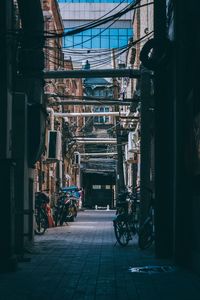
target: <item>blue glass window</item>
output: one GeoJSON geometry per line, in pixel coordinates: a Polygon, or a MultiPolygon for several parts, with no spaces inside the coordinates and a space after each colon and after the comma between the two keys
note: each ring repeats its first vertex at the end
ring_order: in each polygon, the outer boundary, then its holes
{"type": "Polygon", "coordinates": [[[92,34],[93,36],[96,35],[100,34],[101,30],[97,28],[93,29],[92,30],[92,34]]]}
{"type": "Polygon", "coordinates": [[[74,46],[75,48],[79,48],[82,47],[82,36],[78,35],[75,35],[74,38],[74,46]]]}
{"type": "MultiPolygon", "coordinates": [[[[91,48],[92,47],[92,43],[91,36],[87,35],[89,36],[83,36],[83,47],[86,48],[91,48]]],[[[80,47],[81,49],[81,46],[80,47]]]]}
{"type": "Polygon", "coordinates": [[[128,41],[128,37],[126,36],[119,36],[119,47],[123,47],[123,46],[127,45],[128,41]]]}
{"type": "Polygon", "coordinates": [[[129,37],[130,36],[134,35],[133,34],[133,30],[134,29],[131,28],[127,29],[129,37]]]}
{"type": "Polygon", "coordinates": [[[109,35],[109,29],[101,29],[101,35],[109,35]]]}
{"type": "Polygon", "coordinates": [[[127,35],[127,29],[119,29],[119,35],[127,35]]]}
{"type": "Polygon", "coordinates": [[[87,30],[82,32],[83,35],[92,35],[92,30],[90,29],[87,30]]]}
{"type": "Polygon", "coordinates": [[[119,30],[117,29],[110,29],[109,32],[110,30],[110,35],[114,36],[112,35],[118,35],[119,34],[119,30]]]}
{"type": "Polygon", "coordinates": [[[101,48],[106,48],[104,49],[109,48],[110,48],[109,40],[109,36],[101,36],[101,48]]]}
{"type": "Polygon", "coordinates": [[[112,35],[114,36],[110,36],[110,48],[118,48],[119,46],[119,40],[117,34],[116,36],[112,35]]]}
{"type": "Polygon", "coordinates": [[[68,36],[64,37],[64,47],[73,47],[74,43],[73,42],[73,37],[71,36],[68,36]]]}
{"type": "Polygon", "coordinates": [[[93,38],[92,41],[92,48],[100,48],[100,36],[97,36],[93,38]]]}
{"type": "MultiPolygon", "coordinates": [[[[106,49],[111,48],[116,48],[124,46],[128,44],[129,40],[133,35],[133,30],[130,28],[123,28],[125,29],[119,28],[114,28],[106,29],[94,28],[82,32],[75,35],[69,36],[64,37],[63,42],[63,47],[70,48],[68,47],[75,48],[102,48],[106,49]]],[[[71,29],[65,29],[65,32],[73,30],[71,29]]]]}

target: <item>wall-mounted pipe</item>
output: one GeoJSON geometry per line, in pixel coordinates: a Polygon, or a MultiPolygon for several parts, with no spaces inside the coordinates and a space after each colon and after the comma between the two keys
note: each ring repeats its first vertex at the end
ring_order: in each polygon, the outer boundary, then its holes
{"type": "MultiPolygon", "coordinates": [[[[84,113],[80,112],[78,113],[54,113],[54,116],[59,117],[76,117],[80,116],[84,117],[93,116],[119,116],[122,114],[118,112],[82,112],[84,113]]],[[[126,116],[125,115],[124,112],[122,115],[126,116]]]]}
{"type": "Polygon", "coordinates": [[[80,153],[81,157],[88,156],[112,156],[117,155],[117,152],[110,152],[108,153],[80,153]]]}
{"type": "Polygon", "coordinates": [[[105,141],[97,140],[74,140],[79,144],[115,144],[117,143],[116,139],[115,141],[112,140],[108,141],[110,140],[105,141]]]}
{"type": "Polygon", "coordinates": [[[95,141],[116,141],[116,138],[100,138],[96,137],[98,138],[90,137],[77,137],[73,139],[77,140],[81,141],[79,140],[84,141],[82,140],[87,141],[92,141],[90,140],[95,141]]]}

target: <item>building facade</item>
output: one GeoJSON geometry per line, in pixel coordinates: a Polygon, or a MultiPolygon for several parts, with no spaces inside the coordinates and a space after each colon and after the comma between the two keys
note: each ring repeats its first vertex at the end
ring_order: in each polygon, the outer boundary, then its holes
{"type": "MultiPolygon", "coordinates": [[[[69,97],[66,99],[70,100],[70,97],[82,97],[82,81],[79,79],[64,79],[49,79],[45,80],[44,93],[48,113],[45,142],[45,148],[39,160],[36,165],[35,179],[35,191],[45,191],[49,194],[52,206],[53,205],[62,187],[72,184],[77,184],[77,170],[74,169],[72,159],[75,150],[74,146],[69,147],[70,141],[75,133],[82,127],[83,118],[66,118],[62,117],[62,113],[67,112],[77,113],[82,111],[82,107],[71,104],[68,104],[64,96],[69,97]],[[59,117],[54,116],[55,113],[61,113],[59,117]],[[55,138],[54,142],[51,141],[55,138]]],[[[73,63],[71,59],[66,60],[62,51],[62,37],[56,38],[47,38],[45,45],[45,70],[51,71],[54,70],[73,70],[73,63]]],[[[53,0],[45,0],[43,3],[43,7],[44,25],[47,32],[53,32],[58,35],[62,35],[64,31],[63,23],[57,1],[53,0]]]]}
{"type": "MultiPolygon", "coordinates": [[[[81,32],[71,36],[65,36],[63,45],[65,56],[72,56],[76,55],[74,60],[78,62],[76,63],[80,65],[84,55],[85,59],[89,59],[91,64],[91,68],[106,67],[112,66],[112,57],[111,53],[102,53],[100,52],[95,54],[96,57],[91,60],[91,49],[107,49],[120,48],[125,46],[129,43],[129,39],[133,37],[132,22],[132,12],[128,12],[119,19],[115,20],[81,32]],[[82,51],[82,55],[78,55],[80,48],[82,51]],[[74,49],[73,54],[69,49],[74,49]],[[106,60],[106,63],[101,62],[106,60]]],[[[88,24],[99,20],[104,17],[108,17],[126,8],[129,4],[129,0],[123,1],[118,0],[112,1],[107,0],[101,1],[78,1],[64,1],[60,0],[59,4],[64,25],[65,33],[80,26],[84,26],[88,24]]],[[[123,54],[118,57],[124,60],[126,56],[123,54]]]]}

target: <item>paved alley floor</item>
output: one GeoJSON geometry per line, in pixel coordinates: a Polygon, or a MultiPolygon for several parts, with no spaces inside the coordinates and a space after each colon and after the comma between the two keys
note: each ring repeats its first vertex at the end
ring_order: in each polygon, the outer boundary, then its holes
{"type": "Polygon", "coordinates": [[[112,222],[114,215],[114,211],[86,211],[80,211],[74,223],[60,227],[51,228],[42,236],[36,236],[32,253],[25,256],[31,258],[30,262],[19,263],[18,270],[12,273],[0,274],[0,300],[41,300],[49,300],[53,299],[66,300],[125,300],[129,299],[134,300],[200,300],[200,278],[191,272],[174,267],[166,272],[130,272],[131,268],[150,266],[171,266],[170,262],[156,260],[153,255],[153,249],[142,251],[138,249],[136,240],[131,241],[127,247],[121,247],[116,244],[112,222]]]}

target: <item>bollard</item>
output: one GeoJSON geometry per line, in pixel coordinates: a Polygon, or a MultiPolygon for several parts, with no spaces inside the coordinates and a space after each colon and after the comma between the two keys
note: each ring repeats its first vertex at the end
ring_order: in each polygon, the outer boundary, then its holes
{"type": "Polygon", "coordinates": [[[95,205],[95,210],[97,210],[97,205],[95,205]]]}
{"type": "Polygon", "coordinates": [[[107,209],[105,210],[109,211],[109,205],[107,205],[107,209]]]}

